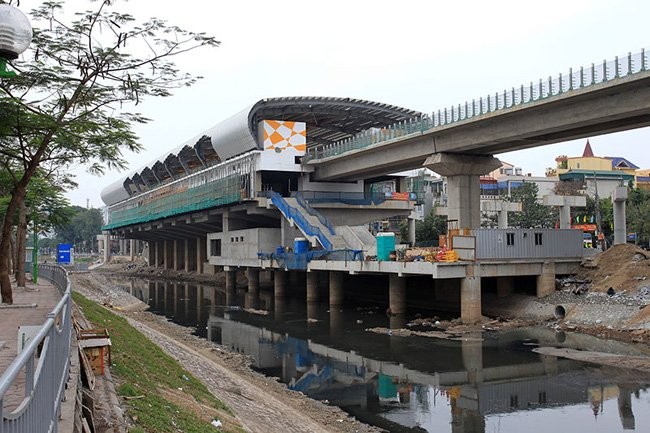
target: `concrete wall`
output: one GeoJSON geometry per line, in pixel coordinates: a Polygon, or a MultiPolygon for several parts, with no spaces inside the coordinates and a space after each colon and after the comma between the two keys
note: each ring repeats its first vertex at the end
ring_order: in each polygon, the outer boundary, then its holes
{"type": "Polygon", "coordinates": [[[308,175],[300,176],[299,183],[299,190],[307,192],[313,191],[314,192],[325,192],[348,193],[359,193],[363,197],[364,189],[364,183],[362,179],[355,182],[311,182],[308,175]]]}
{"type": "Polygon", "coordinates": [[[281,244],[281,236],[280,229],[266,228],[255,228],[253,229],[237,230],[219,233],[211,233],[207,235],[208,241],[208,253],[209,257],[215,256],[213,250],[211,252],[212,240],[221,240],[221,253],[220,257],[227,257],[230,259],[257,259],[257,253],[261,251],[270,253],[275,251],[276,247],[281,244]]]}

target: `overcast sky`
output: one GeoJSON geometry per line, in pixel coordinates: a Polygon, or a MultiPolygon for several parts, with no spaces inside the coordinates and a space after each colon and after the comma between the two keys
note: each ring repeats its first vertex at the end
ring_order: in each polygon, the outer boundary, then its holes
{"type": "MultiPolygon", "coordinates": [[[[153,121],[135,128],[146,150],[136,155],[127,155],[132,171],[262,98],[280,96],[330,96],[351,97],[386,103],[430,113],[435,110],[568,71],[650,47],[648,28],[650,2],[641,0],[596,1],[577,0],[569,1],[382,1],[284,1],[132,0],[116,3],[141,20],[153,15],[194,31],[205,31],[223,42],[221,47],[192,52],[178,61],[183,70],[206,77],[195,86],[177,91],[171,98],[146,100],[138,109],[153,121]]],[[[650,168],[649,128],[589,138],[596,156],[624,156],[642,168],[650,168]]],[[[554,166],[556,155],[581,156],[585,139],[496,156],[534,175],[543,175],[546,167],[554,166]]],[[[67,194],[73,204],[101,207],[100,190],[126,173],[110,172],[98,179],[77,168],[80,189],[67,194]]],[[[69,0],[68,10],[85,9],[89,3],[79,0],[69,0]]],[[[38,1],[22,0],[20,9],[29,10],[38,1]]]]}

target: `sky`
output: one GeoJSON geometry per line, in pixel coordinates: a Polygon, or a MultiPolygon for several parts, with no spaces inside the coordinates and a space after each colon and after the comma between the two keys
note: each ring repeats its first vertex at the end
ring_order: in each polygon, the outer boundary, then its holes
{"type": "MultiPolygon", "coordinates": [[[[141,20],[154,16],[189,30],[206,32],[222,42],[220,47],[194,51],[177,60],[181,70],[205,77],[193,86],[177,90],[173,97],[149,99],[135,107],[152,122],[133,128],[146,150],[138,154],[125,154],[130,166],[126,172],[109,171],[102,178],[87,174],[83,167],[75,167],[79,188],[66,194],[74,205],[103,207],[99,194],[103,188],[262,98],[281,96],[337,96],[370,100],[430,113],[439,109],[498,92],[589,65],[650,48],[648,25],[650,2],[641,0],[505,1],[386,1],[382,0],[276,1],[133,0],[115,3],[141,20]]],[[[623,156],[642,168],[650,168],[650,152],[644,150],[650,139],[650,127],[631,131],[588,138],[596,156],[623,156]]],[[[557,155],[581,156],[586,138],[497,156],[533,175],[543,176],[546,168],[554,166],[557,155]]],[[[84,10],[94,4],[83,0],[68,0],[66,10],[84,10]]],[[[38,0],[22,0],[19,7],[25,12],[37,4],[38,0]]]]}

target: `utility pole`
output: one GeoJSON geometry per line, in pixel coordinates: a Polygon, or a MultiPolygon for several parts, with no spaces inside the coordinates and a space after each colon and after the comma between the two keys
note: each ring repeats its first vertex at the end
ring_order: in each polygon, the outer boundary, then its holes
{"type": "Polygon", "coordinates": [[[602,232],[602,227],[600,207],[598,191],[596,172],[594,170],[593,174],[594,178],[594,184],[595,192],[594,196],[595,202],[595,212],[597,231],[597,237],[601,246],[601,251],[605,251],[605,242],[604,235],[602,232]]]}

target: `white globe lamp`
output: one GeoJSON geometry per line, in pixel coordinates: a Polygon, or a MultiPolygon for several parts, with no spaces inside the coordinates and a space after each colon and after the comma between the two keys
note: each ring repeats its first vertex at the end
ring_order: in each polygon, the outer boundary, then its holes
{"type": "Polygon", "coordinates": [[[32,38],[32,27],[27,17],[20,10],[13,6],[6,4],[0,4],[0,76],[4,77],[11,76],[15,76],[15,73],[6,70],[6,61],[15,59],[28,48],[32,38]]]}

